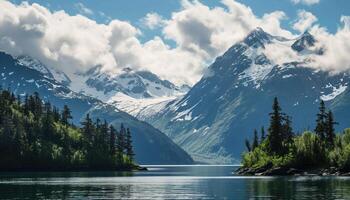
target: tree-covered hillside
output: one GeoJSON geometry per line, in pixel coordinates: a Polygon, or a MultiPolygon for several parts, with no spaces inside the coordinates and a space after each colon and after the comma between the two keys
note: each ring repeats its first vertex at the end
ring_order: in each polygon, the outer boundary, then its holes
{"type": "Polygon", "coordinates": [[[88,113],[83,121],[80,128],[71,123],[72,119],[71,111],[68,106],[64,106],[62,111],[48,102],[44,102],[37,93],[27,96],[23,99],[8,90],[0,90],[0,97],[0,170],[107,170],[130,169],[134,168],[133,159],[134,155],[130,130],[122,125],[119,131],[105,121],[97,119],[94,123],[88,113]]]}
{"type": "Polygon", "coordinates": [[[350,170],[350,129],[344,130],[342,134],[336,134],[334,126],[336,125],[332,111],[326,109],[323,101],[321,101],[318,113],[316,119],[316,126],[313,131],[307,131],[301,134],[295,134],[292,129],[292,123],[291,118],[282,112],[276,97],[273,104],[273,110],[270,114],[270,124],[267,137],[265,136],[263,127],[260,138],[255,129],[253,143],[246,139],[247,152],[244,152],[242,162],[243,166],[237,173],[252,175],[288,175],[311,172],[323,175],[336,174],[347,174],[350,170]]]}

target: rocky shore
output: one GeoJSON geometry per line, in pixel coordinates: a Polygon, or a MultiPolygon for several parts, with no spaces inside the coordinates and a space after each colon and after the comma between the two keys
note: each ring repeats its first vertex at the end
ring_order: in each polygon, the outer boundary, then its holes
{"type": "Polygon", "coordinates": [[[350,176],[350,172],[348,171],[346,172],[340,169],[338,169],[334,167],[327,168],[311,169],[300,169],[288,167],[283,167],[263,166],[265,167],[257,168],[249,168],[241,167],[237,169],[237,170],[233,173],[237,175],[252,176],[350,176]]]}

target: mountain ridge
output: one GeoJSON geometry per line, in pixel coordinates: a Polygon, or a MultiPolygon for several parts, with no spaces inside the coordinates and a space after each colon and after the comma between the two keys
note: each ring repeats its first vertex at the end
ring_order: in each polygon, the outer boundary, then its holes
{"type": "Polygon", "coordinates": [[[148,122],[164,132],[193,156],[196,161],[215,163],[239,163],[241,153],[244,149],[244,139],[251,137],[254,129],[265,126],[269,123],[264,119],[271,109],[271,102],[274,97],[279,97],[284,110],[294,118],[294,127],[297,132],[310,128],[309,124],[313,125],[316,112],[319,102],[323,98],[339,118],[340,125],[337,127],[339,131],[349,123],[346,113],[340,111],[350,105],[342,103],[347,96],[349,90],[350,76],[346,73],[332,74],[328,72],[314,69],[308,67],[308,60],[304,58],[306,54],[317,54],[317,51],[304,51],[317,42],[310,33],[306,32],[300,37],[293,40],[271,35],[258,28],[249,34],[245,39],[229,48],[223,55],[218,57],[209,67],[209,75],[202,78],[184,97],[169,103],[157,114],[143,118],[148,122]],[[266,50],[270,45],[282,45],[293,50],[293,44],[306,44],[300,52],[294,50],[300,58],[299,60],[287,62],[280,64],[276,63],[268,57],[266,50]]]}
{"type": "Polygon", "coordinates": [[[4,52],[0,52],[0,73],[1,71],[0,82],[3,88],[9,88],[22,98],[27,94],[38,92],[44,101],[49,101],[60,108],[66,105],[72,108],[72,114],[74,118],[74,123],[79,124],[81,120],[87,113],[91,113],[91,118],[103,118],[107,120],[116,127],[120,127],[121,123],[130,128],[133,133],[134,143],[137,161],[142,164],[189,164],[193,163],[192,158],[182,149],[175,144],[164,134],[147,123],[140,121],[126,113],[114,107],[92,97],[77,93],[69,89],[67,86],[47,75],[43,74],[35,69],[35,66],[27,67],[28,63],[24,63],[4,52]]]}

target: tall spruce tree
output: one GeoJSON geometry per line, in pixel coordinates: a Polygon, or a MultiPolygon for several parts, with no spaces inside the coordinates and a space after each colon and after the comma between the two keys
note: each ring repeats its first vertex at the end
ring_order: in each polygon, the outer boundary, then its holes
{"type": "Polygon", "coordinates": [[[321,141],[324,141],[326,133],[326,119],[327,115],[324,101],[322,100],[321,100],[319,108],[319,113],[317,114],[316,125],[315,130],[314,130],[316,134],[320,137],[321,141]]]}
{"type": "Polygon", "coordinates": [[[117,144],[116,148],[117,152],[117,161],[119,165],[122,165],[123,163],[123,157],[125,146],[125,129],[123,124],[121,124],[120,130],[117,134],[117,144]]]}
{"type": "Polygon", "coordinates": [[[69,120],[72,119],[71,111],[69,107],[66,105],[64,105],[61,115],[61,120],[63,124],[67,125],[69,124],[69,120]]]}
{"type": "Polygon", "coordinates": [[[326,143],[327,143],[329,148],[333,148],[334,146],[335,134],[335,130],[334,125],[338,124],[334,121],[334,117],[332,111],[328,111],[327,115],[326,113],[325,126],[325,135],[326,143]]]}
{"type": "Polygon", "coordinates": [[[92,144],[94,139],[94,137],[93,139],[95,128],[91,118],[89,114],[87,114],[83,122],[82,123],[82,131],[86,139],[85,144],[89,149],[92,144]]]}
{"type": "Polygon", "coordinates": [[[274,100],[272,108],[273,110],[271,114],[270,112],[270,125],[268,130],[269,132],[268,138],[269,142],[269,149],[271,153],[278,154],[282,154],[283,150],[282,141],[283,143],[282,130],[282,115],[281,110],[277,97],[275,97],[274,100]]]}
{"type": "Polygon", "coordinates": [[[283,127],[282,131],[283,135],[283,141],[287,142],[288,143],[292,142],[292,140],[294,133],[293,133],[291,117],[287,115],[284,115],[283,118],[283,127]]]}
{"type": "Polygon", "coordinates": [[[115,149],[116,141],[116,132],[115,128],[111,125],[109,129],[110,129],[110,141],[109,139],[110,143],[109,141],[110,145],[109,143],[110,147],[109,147],[110,149],[110,155],[113,156],[116,154],[116,147],[115,149]]]}
{"type": "Polygon", "coordinates": [[[131,133],[129,128],[127,128],[126,133],[126,154],[130,160],[131,161],[135,160],[134,159],[134,154],[132,142],[132,138],[131,133]]]}

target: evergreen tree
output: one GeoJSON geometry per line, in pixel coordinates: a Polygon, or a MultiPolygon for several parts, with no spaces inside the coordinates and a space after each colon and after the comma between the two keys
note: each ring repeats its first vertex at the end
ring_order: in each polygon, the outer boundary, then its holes
{"type": "Polygon", "coordinates": [[[123,162],[123,157],[125,146],[125,129],[123,124],[121,124],[121,126],[120,130],[117,134],[117,144],[116,148],[117,152],[117,162],[120,164],[124,163],[123,162]]]}
{"type": "Polygon", "coordinates": [[[289,116],[285,115],[283,118],[283,127],[282,131],[283,135],[283,140],[287,142],[288,143],[290,143],[292,140],[294,134],[293,131],[291,124],[292,124],[291,119],[289,116]]]}
{"type": "Polygon", "coordinates": [[[332,111],[330,111],[326,114],[325,125],[325,136],[326,142],[328,145],[328,147],[333,148],[334,146],[335,134],[335,130],[334,125],[338,124],[334,121],[334,117],[332,111]]]}
{"type": "Polygon", "coordinates": [[[115,129],[111,124],[110,129],[110,152],[111,156],[114,156],[116,153],[116,147],[115,149],[116,141],[116,131],[115,129]]]}
{"type": "Polygon", "coordinates": [[[315,133],[320,137],[321,141],[324,141],[326,132],[325,127],[326,129],[326,117],[327,115],[324,101],[322,100],[321,100],[319,108],[319,114],[318,112],[317,117],[316,124],[315,133]]]}
{"type": "Polygon", "coordinates": [[[126,154],[130,160],[131,161],[133,161],[134,157],[134,153],[132,143],[132,138],[131,133],[129,128],[127,128],[126,133],[126,154]]]}
{"type": "Polygon", "coordinates": [[[44,114],[41,121],[42,121],[42,136],[43,138],[48,140],[54,138],[52,138],[54,130],[54,121],[51,108],[51,105],[48,101],[44,106],[44,114]]]}
{"type": "Polygon", "coordinates": [[[282,142],[283,142],[282,131],[282,117],[281,110],[277,97],[274,100],[273,107],[272,105],[273,111],[274,112],[270,113],[270,126],[268,130],[269,132],[268,138],[269,142],[269,149],[271,153],[277,154],[281,154],[283,149],[282,142]]]}
{"type": "MultiPolygon", "coordinates": [[[[0,90],[0,157],[1,159],[0,170],[49,170],[53,169],[57,170],[72,169],[114,169],[117,167],[132,167],[133,152],[130,131],[125,129],[123,125],[121,128],[122,135],[118,136],[120,145],[117,145],[118,151],[116,151],[116,132],[112,125],[110,128],[105,120],[102,125],[98,119],[95,125],[88,113],[82,123],[82,128],[79,129],[68,123],[70,114],[62,116],[65,120],[60,119],[61,115],[57,108],[52,106],[49,102],[44,103],[37,93],[26,97],[22,105],[20,98],[16,98],[15,94],[7,90],[0,90]],[[124,162],[123,156],[126,154],[129,158],[128,162],[124,162]],[[117,163],[115,162],[116,155],[119,159],[117,163]]],[[[69,114],[70,110],[67,106],[64,110],[69,110],[69,114]]]]}
{"type": "Polygon", "coordinates": [[[258,135],[258,133],[256,129],[254,131],[254,137],[252,146],[252,150],[253,150],[257,147],[259,146],[258,135]]]}
{"type": "Polygon", "coordinates": [[[89,114],[87,114],[83,122],[82,123],[82,131],[84,135],[86,138],[85,144],[89,149],[92,144],[94,139],[93,134],[95,130],[94,123],[93,125],[92,119],[91,119],[89,114]]]}
{"type": "Polygon", "coordinates": [[[67,105],[64,105],[61,115],[61,120],[63,124],[67,125],[69,124],[69,120],[72,119],[71,111],[67,105]]]}
{"type": "Polygon", "coordinates": [[[52,110],[53,114],[53,118],[55,122],[59,122],[61,119],[59,109],[55,106],[53,106],[53,112],[52,110]]]}

